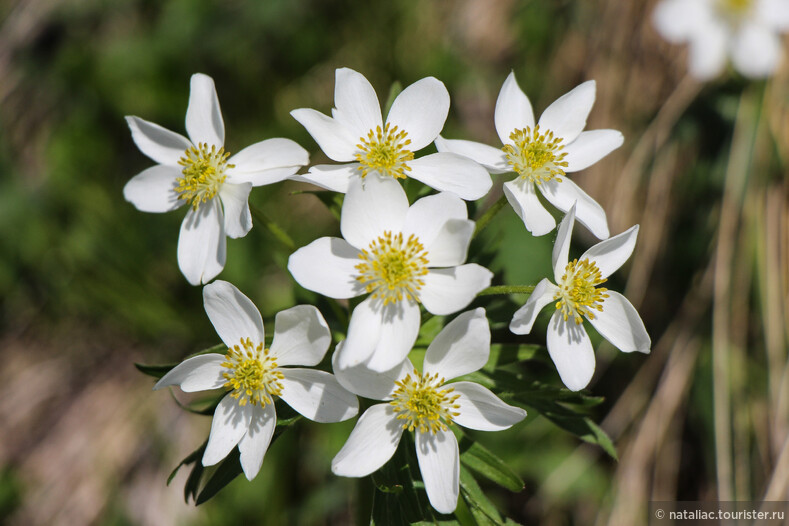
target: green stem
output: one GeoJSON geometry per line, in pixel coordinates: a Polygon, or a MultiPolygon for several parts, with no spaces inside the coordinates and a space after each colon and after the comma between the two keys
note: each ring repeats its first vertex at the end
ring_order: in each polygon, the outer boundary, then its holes
{"type": "Polygon", "coordinates": [[[491,207],[486,210],[476,223],[475,230],[473,234],[472,239],[478,235],[492,220],[506,204],[507,200],[505,195],[502,195],[491,207]]]}
{"type": "Polygon", "coordinates": [[[249,204],[250,210],[254,218],[264,224],[271,234],[287,248],[292,251],[296,249],[296,245],[290,236],[276,223],[265,214],[262,210],[251,204],[249,204]]]}
{"type": "Polygon", "coordinates": [[[509,286],[503,285],[505,286],[494,286],[484,289],[477,294],[477,296],[496,295],[521,294],[531,294],[536,286],[528,285],[517,285],[509,286]]]}

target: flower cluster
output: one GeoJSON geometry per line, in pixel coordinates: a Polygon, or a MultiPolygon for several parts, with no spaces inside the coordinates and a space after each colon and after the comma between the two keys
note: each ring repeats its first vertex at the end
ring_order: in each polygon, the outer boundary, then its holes
{"type": "Polygon", "coordinates": [[[594,371],[594,353],[582,323],[586,318],[604,338],[623,351],[650,352],[650,340],[636,310],[622,295],[599,286],[633,253],[638,227],[610,238],[605,211],[568,176],[593,164],[623,144],[623,134],[614,130],[583,131],[595,98],[595,81],[585,82],[550,105],[536,122],[530,101],[511,74],[502,85],[493,119],[502,147],[440,137],[449,109],[449,95],[443,84],[432,76],[410,85],[395,98],[385,122],[373,86],[360,74],[345,67],[336,71],[335,104],[330,117],[310,108],[291,112],[335,165],[317,165],[297,174],[309,162],[306,150],[288,139],[266,139],[232,155],[224,150],[224,126],[213,81],[203,74],[193,75],[186,124],[189,139],[136,117],[127,117],[133,138],[141,151],[159,164],[132,178],[123,195],[141,211],[165,212],[188,204],[178,244],[178,263],[188,282],[203,287],[205,310],[227,351],[193,356],[167,372],[154,387],[179,386],[183,391],[222,390],[202,460],[204,466],[216,464],[237,447],[243,472],[251,480],[258,472],[278,421],[274,405],[279,398],[301,415],[316,422],[340,422],[358,414],[358,396],[377,402],[365,411],[331,465],[335,474],[357,478],[373,473],[392,458],[404,433],[414,433],[419,468],[430,504],[441,513],[452,513],[458,503],[459,449],[452,425],[493,432],[507,429],[526,417],[524,409],[507,404],[485,386],[460,378],[487,365],[492,339],[484,307],[462,312],[493,282],[493,272],[476,263],[466,263],[476,224],[469,218],[466,201],[479,200],[492,190],[492,174],[512,172],[516,178],[502,184],[503,193],[529,232],[538,237],[555,229],[554,214],[542,205],[538,193],[565,216],[559,227],[553,255],[554,281],[542,280],[509,325],[514,334],[529,334],[541,308],[555,304],[545,341],[563,383],[573,391],[588,386],[594,371]],[[242,237],[253,227],[247,199],[253,187],[287,180],[305,181],[344,195],[339,224],[342,237],[321,237],[290,254],[287,269],[300,286],[339,301],[364,296],[351,312],[344,340],[336,344],[331,360],[333,374],[316,368],[332,345],[332,333],[316,307],[302,304],[276,314],[273,340],[267,343],[262,318],[253,303],[232,284],[214,280],[225,264],[225,237],[242,237]],[[421,370],[408,359],[422,327],[422,308],[428,315],[455,316],[428,345],[421,370]],[[570,237],[576,219],[603,241],[569,262],[570,237]],[[400,183],[410,177],[437,191],[411,202],[400,183]],[[415,156],[433,142],[438,152],[415,156]]]}

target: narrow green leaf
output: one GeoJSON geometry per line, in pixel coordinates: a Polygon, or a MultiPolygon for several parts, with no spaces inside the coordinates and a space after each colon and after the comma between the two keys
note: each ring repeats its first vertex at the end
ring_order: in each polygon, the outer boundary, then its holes
{"type": "Polygon", "coordinates": [[[462,498],[465,501],[474,520],[478,526],[502,526],[501,515],[495,506],[484,494],[471,472],[461,465],[460,474],[460,489],[462,498]]]}
{"type": "Polygon", "coordinates": [[[523,481],[517,474],[512,471],[506,463],[484,447],[469,438],[464,436],[460,442],[460,462],[480,475],[509,490],[515,492],[519,492],[523,489],[525,485],[523,481]]]}
{"type": "Polygon", "coordinates": [[[259,208],[250,204],[249,207],[252,215],[256,220],[261,222],[270,233],[283,245],[289,250],[292,251],[297,248],[295,243],[289,235],[275,222],[270,218],[259,208]]]}
{"type": "Polygon", "coordinates": [[[222,462],[218,466],[209,478],[198,495],[195,501],[195,505],[200,505],[207,501],[218,493],[222,489],[236,478],[243,471],[240,464],[238,448],[234,448],[222,462]]]}
{"type": "Polygon", "coordinates": [[[401,82],[395,80],[390,87],[386,102],[384,106],[384,115],[388,115],[390,109],[394,101],[403,89],[401,82]]]}
{"type": "Polygon", "coordinates": [[[172,481],[181,467],[187,465],[191,464],[195,462],[201,458],[205,450],[207,443],[207,439],[201,446],[186,457],[175,467],[169,476],[166,482],[168,486],[172,481]]]}
{"type": "Polygon", "coordinates": [[[162,377],[173,368],[179,364],[153,365],[149,365],[138,363],[134,363],[134,365],[138,370],[144,374],[152,377],[158,379],[162,377]]]}

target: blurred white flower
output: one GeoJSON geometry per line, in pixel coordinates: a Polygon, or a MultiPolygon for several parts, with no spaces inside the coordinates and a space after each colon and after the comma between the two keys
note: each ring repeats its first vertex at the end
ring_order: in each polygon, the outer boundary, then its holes
{"type": "Polygon", "coordinates": [[[335,107],[331,118],[313,109],[295,109],[290,114],[306,128],[326,155],[334,161],[351,164],[313,166],[307,173],[296,178],[333,191],[346,193],[351,179],[366,178],[373,174],[383,177],[399,179],[410,177],[440,191],[449,191],[466,200],[479,199],[487,193],[492,183],[489,174],[477,164],[455,154],[439,153],[426,155],[416,159],[413,153],[431,144],[440,132],[447,117],[450,101],[449,95],[443,83],[433,77],[424,78],[404,89],[395,99],[384,124],[378,99],[372,86],[364,76],[348,68],[336,69],[335,92],[335,107]]]}
{"type": "Polygon", "coordinates": [[[371,474],[385,464],[395,452],[405,430],[415,432],[416,455],[430,504],[441,513],[453,513],[457,504],[459,481],[459,458],[458,443],[448,424],[454,423],[474,430],[497,431],[507,429],[524,418],[527,413],[522,409],[508,405],[486,388],[469,381],[445,382],[475,371],[487,364],[490,348],[490,332],[484,309],[479,308],[459,315],[441,331],[427,349],[422,374],[417,371],[408,359],[389,371],[375,372],[363,364],[345,369],[340,368],[335,357],[334,371],[337,378],[347,389],[366,398],[389,402],[371,406],[358,420],[346,443],[332,461],[332,471],[339,476],[361,477],[371,474]]]}
{"type": "Polygon", "coordinates": [[[208,282],[222,271],[226,257],[226,236],[233,238],[243,237],[253,227],[247,200],[252,187],[270,184],[289,178],[309,162],[307,151],[291,140],[278,138],[255,143],[232,156],[224,150],[225,129],[213,80],[204,74],[194,74],[191,79],[190,97],[186,117],[186,129],[190,139],[155,124],[133,116],[126,117],[134,142],[143,153],[158,163],[132,178],[124,187],[124,197],[141,211],[158,213],[173,210],[185,204],[191,205],[181,226],[177,252],[179,268],[193,286],[208,282]]]}
{"type": "Polygon", "coordinates": [[[745,76],[757,78],[770,75],[777,67],[783,55],[783,46],[780,34],[789,30],[789,0],[664,0],[654,9],[653,20],[656,28],[665,39],[673,43],[689,43],[689,70],[692,75],[701,80],[708,80],[718,75],[724,70],[728,56],[732,60],[734,67],[745,76]]]}
{"type": "Polygon", "coordinates": [[[229,391],[216,408],[208,442],[201,462],[206,466],[217,464],[238,444],[241,465],[247,478],[251,480],[258,473],[275,428],[277,420],[274,405],[274,397],[280,398],[303,416],[316,422],[339,422],[352,417],[358,413],[358,399],[341,386],[332,374],[312,369],[286,367],[293,365],[315,366],[321,361],[332,341],[328,326],[318,310],[314,306],[299,305],[276,314],[273,340],[270,348],[265,348],[264,326],[259,312],[252,302],[230,283],[218,280],[203,288],[205,309],[218,334],[228,349],[227,354],[203,354],[189,358],[171,370],[157,382],[154,389],[177,385],[186,392],[225,388],[229,391]]]}
{"type": "Polygon", "coordinates": [[[342,207],[341,229],[344,239],[323,237],[296,251],[289,259],[288,269],[301,286],[332,298],[344,299],[370,293],[369,297],[355,307],[350,320],[347,338],[339,357],[343,368],[368,360],[369,367],[379,371],[388,370],[401,362],[412,347],[420,327],[420,301],[430,313],[441,315],[454,313],[467,306],[479,292],[490,284],[492,272],[476,264],[464,264],[475,222],[467,219],[466,204],[454,194],[444,192],[422,198],[409,207],[405,192],[393,178],[375,178],[352,180],[342,207]]]}
{"type": "Polygon", "coordinates": [[[509,328],[514,334],[529,334],[538,313],[546,306],[553,303],[556,309],[549,323],[547,335],[547,348],[565,386],[574,391],[584,388],[592,378],[596,365],[591,342],[582,324],[585,317],[603,337],[623,352],[650,352],[651,342],[640,316],[630,302],[622,295],[599,286],[630,257],[635,246],[638,230],[637,225],[590,248],[578,259],[568,262],[570,241],[575,217],[575,208],[572,207],[560,224],[553,252],[553,266],[556,285],[545,278],[538,283],[525,305],[515,312],[509,328]]]}
{"type": "Polygon", "coordinates": [[[504,184],[503,189],[508,201],[531,233],[536,236],[547,234],[555,228],[556,222],[537,197],[536,189],[558,209],[565,212],[577,201],[578,218],[596,237],[603,239],[610,236],[605,213],[601,206],[565,175],[587,168],[623,144],[623,136],[619,131],[606,129],[583,131],[595,98],[596,85],[594,81],[587,81],[555,101],[544,111],[536,125],[531,103],[517,83],[514,73],[510,73],[502,87],[496,103],[494,118],[496,130],[504,146],[497,148],[468,140],[449,140],[439,137],[436,141],[437,150],[457,153],[475,160],[492,173],[515,172],[519,177],[504,184]]]}

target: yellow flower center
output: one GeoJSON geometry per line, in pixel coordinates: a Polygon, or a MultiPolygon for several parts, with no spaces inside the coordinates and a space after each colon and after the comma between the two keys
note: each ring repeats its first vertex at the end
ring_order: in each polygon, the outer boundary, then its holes
{"type": "Polygon", "coordinates": [[[602,277],[599,269],[596,264],[585,259],[580,262],[576,259],[568,264],[558,286],[559,290],[553,299],[558,300],[555,305],[557,310],[561,311],[566,322],[571,315],[575,318],[576,324],[581,324],[583,320],[582,315],[590,319],[596,318],[592,310],[602,311],[602,301],[608,297],[606,288],[595,288],[607,280],[602,277]]]}
{"type": "Polygon", "coordinates": [[[538,184],[555,179],[561,183],[561,176],[565,175],[564,169],[569,165],[564,159],[568,153],[563,151],[562,139],[554,136],[553,132],[549,130],[542,134],[538,124],[533,130],[528,127],[524,129],[516,129],[509,135],[514,144],[505,145],[502,149],[505,153],[508,162],[516,173],[520,175],[522,179],[538,184]]]}
{"type": "Polygon", "coordinates": [[[404,299],[419,301],[419,291],[424,284],[422,277],[428,273],[428,263],[427,252],[416,236],[412,234],[405,241],[402,232],[395,235],[386,230],[383,235],[370,243],[368,249],[362,250],[358,257],[363,261],[355,266],[359,274],[356,279],[364,285],[367,292],[373,292],[372,297],[383,299],[384,304],[393,303],[404,299]]]}
{"type": "Polygon", "coordinates": [[[200,203],[204,203],[216,196],[226,178],[225,172],[227,168],[234,168],[233,164],[228,164],[227,160],[230,154],[225,152],[223,146],[217,150],[215,146],[208,147],[206,143],[201,143],[196,147],[189,147],[177,163],[182,166],[182,177],[176,179],[178,185],[176,190],[179,194],[179,199],[187,200],[196,211],[200,203]]]}
{"type": "Polygon", "coordinates": [[[754,4],[754,0],[717,0],[717,6],[719,10],[724,16],[734,18],[740,18],[750,11],[754,4]]]}
{"type": "Polygon", "coordinates": [[[228,368],[230,372],[224,372],[223,377],[227,380],[223,387],[232,390],[230,396],[237,399],[240,406],[244,406],[249,403],[263,407],[274,402],[272,396],[280,396],[283,387],[280,381],[285,377],[277,368],[277,361],[271,356],[268,348],[264,349],[262,343],[255,346],[249,338],[242,338],[239,345],[235,345],[227,351],[226,361],[222,363],[223,367],[228,368]]]}
{"type": "Polygon", "coordinates": [[[455,403],[459,396],[452,388],[440,389],[444,382],[444,378],[439,378],[437,373],[433,375],[428,374],[422,375],[415,368],[413,372],[409,374],[402,380],[396,382],[397,388],[393,395],[393,400],[388,403],[394,407],[397,414],[397,419],[404,420],[402,427],[410,431],[430,432],[435,434],[440,430],[447,430],[447,424],[452,423],[454,417],[460,414],[455,411],[461,407],[455,403]]]}
{"type": "Polygon", "coordinates": [[[361,151],[355,154],[355,158],[361,165],[362,178],[366,177],[369,172],[377,171],[380,175],[398,178],[406,178],[406,172],[412,170],[406,163],[414,158],[413,154],[407,147],[411,142],[405,130],[398,130],[397,126],[391,127],[388,123],[382,128],[378,125],[375,130],[370,130],[366,138],[360,137],[360,143],[355,146],[361,151]]]}

